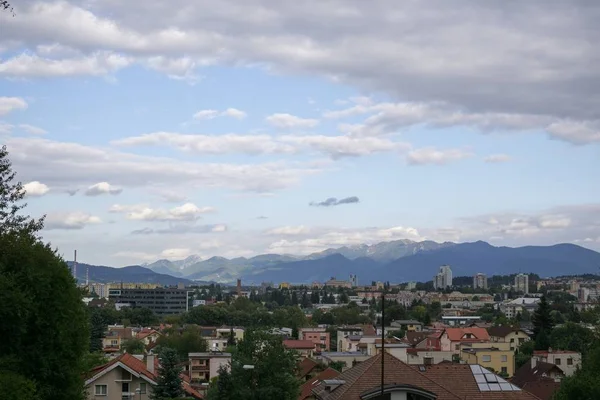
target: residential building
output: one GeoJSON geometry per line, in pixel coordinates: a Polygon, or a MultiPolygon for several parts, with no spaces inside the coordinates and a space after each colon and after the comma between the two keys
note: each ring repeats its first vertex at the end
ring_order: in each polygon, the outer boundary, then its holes
{"type": "Polygon", "coordinates": [[[208,383],[212,379],[218,375],[219,368],[229,368],[231,360],[231,353],[212,351],[208,352],[188,353],[189,363],[189,374],[190,382],[193,387],[203,387],[202,383],[208,383]]]}
{"type": "Polygon", "coordinates": [[[358,286],[358,282],[357,275],[355,274],[351,274],[350,277],[350,283],[352,287],[356,287],[358,286]]]}
{"type": "Polygon", "coordinates": [[[515,371],[515,367],[514,352],[506,347],[502,349],[496,346],[489,346],[489,342],[483,345],[476,343],[466,343],[461,345],[461,349],[460,356],[461,360],[470,365],[479,365],[489,370],[495,371],[506,377],[511,377],[515,371]]]}
{"type": "MultiPolygon", "coordinates": [[[[385,351],[393,356],[398,359],[406,363],[408,358],[407,356],[407,352],[410,347],[409,345],[393,339],[385,339],[385,351]]],[[[371,354],[380,354],[382,350],[382,339],[377,339],[374,343],[374,352],[371,354]]]]}
{"type": "Polygon", "coordinates": [[[472,365],[445,363],[431,366],[411,366],[386,353],[381,353],[343,372],[334,379],[325,379],[313,387],[312,391],[313,399],[322,400],[380,400],[380,396],[382,372],[381,365],[383,356],[386,367],[383,377],[384,387],[384,399],[454,400],[459,399],[479,400],[509,398],[513,400],[534,400],[538,398],[508,382],[504,379],[477,365],[472,365]]]}
{"type": "Polygon", "coordinates": [[[444,289],[452,286],[453,282],[453,277],[451,268],[447,265],[444,265],[439,268],[439,272],[434,276],[433,280],[433,284],[435,289],[444,289]]]}
{"type": "Polygon", "coordinates": [[[315,343],[309,340],[300,340],[288,339],[283,341],[283,345],[288,349],[297,351],[301,357],[313,357],[316,350],[316,346],[315,343]]]}
{"type": "Polygon", "coordinates": [[[529,294],[529,275],[520,273],[515,276],[515,281],[514,285],[515,289],[517,292],[521,292],[525,294],[529,294]]]}
{"type": "MultiPolygon", "coordinates": [[[[152,392],[152,388],[156,385],[158,363],[154,355],[148,355],[145,362],[139,357],[125,353],[106,364],[92,369],[89,373],[90,378],[85,381],[86,397],[89,400],[149,400],[152,392]]],[[[182,386],[185,392],[186,396],[195,399],[201,399],[202,395],[198,391],[194,389],[184,379],[182,386]]]]}
{"type": "Polygon", "coordinates": [[[452,351],[459,356],[460,353],[460,345],[467,343],[490,343],[490,338],[487,329],[475,327],[469,328],[446,328],[440,336],[440,346],[442,351],[452,351]]]}
{"type": "Polygon", "coordinates": [[[211,351],[222,351],[226,350],[229,340],[228,342],[228,337],[205,337],[204,339],[206,340],[208,347],[211,351]]]}
{"type": "Polygon", "coordinates": [[[431,350],[427,349],[417,348],[411,348],[407,350],[407,358],[406,362],[410,365],[433,365],[438,364],[444,362],[453,362],[454,352],[450,351],[431,350]]]}
{"type": "Polygon", "coordinates": [[[134,332],[135,336],[135,338],[140,340],[146,345],[157,342],[157,341],[162,334],[159,332],[155,330],[150,328],[151,329],[144,328],[138,332],[134,332]]]}
{"type": "Polygon", "coordinates": [[[330,351],[330,333],[326,331],[326,328],[300,328],[298,332],[300,340],[307,340],[311,341],[315,344],[317,352],[330,351]]]}
{"type": "Polygon", "coordinates": [[[411,282],[407,282],[406,286],[406,290],[408,290],[408,291],[416,289],[416,282],[412,281],[411,282]]]}
{"type": "Polygon", "coordinates": [[[312,391],[313,387],[319,383],[324,380],[330,380],[335,378],[341,373],[336,370],[331,368],[327,368],[315,376],[308,379],[305,383],[301,385],[300,390],[300,395],[297,400],[304,400],[312,398],[312,391]]]}
{"type": "Polygon", "coordinates": [[[518,314],[522,314],[525,309],[528,313],[533,313],[537,308],[541,298],[531,297],[521,297],[513,300],[509,300],[504,302],[499,305],[500,310],[505,314],[507,318],[511,319],[516,318],[518,314]]]}
{"type": "Polygon", "coordinates": [[[406,332],[419,332],[423,330],[423,325],[420,321],[414,320],[396,320],[391,322],[391,328],[400,329],[404,330],[406,332]]]}
{"type": "Polygon", "coordinates": [[[236,342],[243,340],[245,331],[244,327],[231,327],[224,326],[215,329],[215,338],[223,338],[227,339],[231,336],[231,332],[233,332],[233,337],[236,342]]]}
{"type": "Polygon", "coordinates": [[[537,362],[544,362],[556,365],[562,370],[567,377],[572,376],[581,365],[581,353],[573,351],[559,350],[554,350],[550,348],[546,351],[534,351],[532,358],[537,362]]]}
{"type": "Polygon", "coordinates": [[[121,348],[125,341],[133,338],[133,333],[132,328],[127,328],[121,325],[116,325],[110,326],[109,324],[107,332],[105,332],[105,335],[102,340],[103,352],[107,354],[113,354],[121,352],[121,348]]]}
{"type": "Polygon", "coordinates": [[[351,282],[349,281],[338,280],[334,277],[331,278],[331,279],[325,282],[325,286],[328,287],[340,287],[351,288],[352,286],[351,282]]]}
{"type": "Polygon", "coordinates": [[[127,304],[132,307],[143,308],[148,308],[159,316],[178,314],[188,311],[191,301],[188,300],[193,292],[185,289],[177,288],[134,289],[119,288],[109,290],[109,299],[121,304],[127,304]]]}
{"type": "Polygon", "coordinates": [[[503,326],[495,326],[487,329],[488,333],[490,337],[490,341],[493,343],[505,342],[510,344],[510,349],[514,351],[523,343],[530,340],[530,336],[519,327],[503,326]]]}
{"type": "Polygon", "coordinates": [[[477,273],[473,278],[473,289],[483,289],[487,290],[488,286],[487,281],[487,275],[486,275],[482,273],[477,273]]]}
{"type": "Polygon", "coordinates": [[[561,380],[565,377],[564,372],[557,366],[553,364],[539,361],[533,357],[517,370],[511,380],[512,383],[524,390],[529,392],[543,400],[551,400],[554,394],[560,387],[561,380]]]}
{"type": "Polygon", "coordinates": [[[346,365],[343,368],[344,371],[353,367],[358,364],[367,360],[373,357],[372,355],[368,355],[363,353],[359,351],[351,352],[345,352],[340,351],[336,352],[325,352],[321,353],[319,359],[328,365],[332,362],[342,362],[346,365]]]}
{"type": "Polygon", "coordinates": [[[469,315],[455,315],[451,316],[445,315],[442,318],[442,322],[447,325],[452,327],[461,326],[468,326],[481,320],[481,316],[469,315]]]}

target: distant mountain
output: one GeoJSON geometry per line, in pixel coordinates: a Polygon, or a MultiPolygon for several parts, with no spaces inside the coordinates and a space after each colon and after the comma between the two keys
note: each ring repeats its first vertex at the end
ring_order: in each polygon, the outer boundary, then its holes
{"type": "Polygon", "coordinates": [[[437,271],[440,265],[449,264],[455,276],[469,276],[479,272],[484,273],[489,276],[522,272],[535,273],[543,277],[571,274],[597,273],[600,266],[600,253],[572,244],[559,244],[551,246],[528,246],[515,248],[507,247],[496,247],[482,241],[471,243],[464,243],[436,250],[424,252],[401,258],[389,263],[377,271],[373,279],[386,280],[394,282],[415,280],[422,281],[430,280],[437,271]]]}
{"type": "MultiPolygon", "coordinates": [[[[140,266],[131,266],[120,268],[116,268],[104,266],[97,266],[81,263],[77,263],[77,278],[79,282],[85,282],[87,269],[89,266],[89,278],[90,282],[105,283],[117,282],[130,283],[154,283],[162,285],[172,286],[181,283],[189,285],[195,283],[187,279],[164,274],[157,273],[147,268],[140,266]]],[[[66,263],[72,268],[73,262],[66,263]]]]}
{"type": "Polygon", "coordinates": [[[376,261],[383,262],[389,262],[393,260],[426,251],[436,250],[442,248],[453,246],[457,244],[451,242],[439,243],[432,241],[427,241],[417,242],[406,239],[387,242],[383,242],[371,245],[364,244],[353,246],[346,246],[339,248],[331,248],[321,252],[309,255],[306,259],[319,259],[334,254],[340,254],[347,258],[352,260],[362,257],[367,257],[376,261]]]}

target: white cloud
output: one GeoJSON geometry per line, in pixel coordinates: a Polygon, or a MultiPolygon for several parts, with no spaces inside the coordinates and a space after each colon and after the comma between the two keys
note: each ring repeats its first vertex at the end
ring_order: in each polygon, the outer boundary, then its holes
{"type": "Polygon", "coordinates": [[[271,229],[266,232],[267,235],[282,236],[292,236],[310,233],[310,229],[306,227],[301,225],[302,226],[285,226],[271,229]]]}
{"type": "Polygon", "coordinates": [[[504,154],[494,154],[486,157],[485,157],[484,161],[488,163],[502,163],[507,162],[511,160],[511,156],[504,154]]]}
{"type": "Polygon", "coordinates": [[[184,81],[191,85],[196,84],[203,78],[195,72],[196,68],[200,67],[200,63],[198,63],[193,59],[189,57],[170,58],[162,56],[149,57],[144,63],[150,68],[165,74],[171,79],[175,80],[184,81]]]}
{"type": "Polygon", "coordinates": [[[211,207],[199,207],[192,203],[184,203],[186,204],[169,209],[164,209],[152,208],[149,206],[144,204],[132,205],[124,205],[114,204],[109,210],[109,212],[116,213],[125,213],[127,219],[145,221],[193,221],[201,218],[201,215],[206,213],[215,212],[215,209],[211,207]]]}
{"type": "Polygon", "coordinates": [[[228,117],[240,120],[247,117],[247,113],[244,112],[235,108],[228,108],[227,110],[221,111],[211,109],[201,110],[194,114],[193,118],[197,120],[208,120],[213,119],[219,117],[228,117]]]}
{"type": "Polygon", "coordinates": [[[1,122],[0,123],[0,134],[9,134],[11,133],[13,128],[14,128],[14,125],[9,124],[1,122]]]}
{"type": "Polygon", "coordinates": [[[574,144],[586,144],[594,142],[600,142],[600,120],[591,122],[591,121],[582,122],[576,121],[559,121],[551,124],[547,127],[547,131],[552,137],[570,142],[574,144]]]}
{"type": "Polygon", "coordinates": [[[27,198],[28,197],[39,197],[45,195],[51,189],[46,185],[37,181],[33,181],[23,185],[23,189],[25,190],[27,198]]]}
{"type": "Polygon", "coordinates": [[[104,51],[99,51],[88,55],[74,58],[58,59],[44,58],[37,55],[24,53],[4,61],[0,63],[0,76],[19,77],[53,77],[83,75],[91,75],[100,76],[110,74],[131,64],[134,60],[122,55],[104,51]]]}
{"type": "Polygon", "coordinates": [[[161,252],[160,255],[161,258],[174,259],[183,259],[193,254],[191,250],[188,248],[174,248],[170,249],[166,249],[161,252]]]}
{"type": "Polygon", "coordinates": [[[462,149],[449,149],[439,150],[433,147],[426,147],[410,151],[407,156],[407,160],[410,165],[424,165],[428,164],[443,165],[452,162],[468,158],[473,156],[472,152],[462,149]]]}
{"type": "MultiPolygon", "coordinates": [[[[17,97],[0,97],[0,116],[6,115],[16,110],[22,110],[27,109],[28,105],[26,101],[21,98],[17,97]]],[[[0,65],[0,72],[1,70],[1,64],[0,65]]]]}
{"type": "Polygon", "coordinates": [[[540,217],[539,224],[541,228],[550,229],[560,229],[569,227],[571,223],[571,219],[569,217],[561,215],[545,215],[540,217]]]}
{"type": "Polygon", "coordinates": [[[312,119],[303,118],[289,114],[285,113],[277,113],[269,116],[265,118],[266,122],[273,126],[278,128],[291,129],[297,128],[304,129],[313,128],[318,125],[318,120],[312,119]]]}
{"type": "Polygon", "coordinates": [[[119,187],[115,187],[107,182],[101,182],[91,186],[86,189],[85,194],[87,196],[97,196],[107,194],[113,195],[117,195],[121,193],[123,189],[119,187]]]}
{"type": "Polygon", "coordinates": [[[74,212],[70,213],[52,213],[47,216],[44,225],[44,230],[76,230],[83,229],[86,225],[98,224],[102,222],[100,218],[83,212],[74,212]]]}
{"type": "Polygon", "coordinates": [[[42,135],[47,133],[47,131],[41,128],[28,124],[20,124],[19,127],[22,131],[23,130],[28,133],[35,135],[42,135]]]}

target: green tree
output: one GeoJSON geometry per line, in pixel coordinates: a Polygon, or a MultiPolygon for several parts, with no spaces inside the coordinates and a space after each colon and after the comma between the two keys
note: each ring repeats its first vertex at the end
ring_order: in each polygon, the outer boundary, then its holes
{"type": "Polygon", "coordinates": [[[182,367],[179,365],[179,361],[177,351],[169,348],[162,348],[159,354],[160,365],[158,369],[158,375],[156,379],[156,384],[153,389],[150,398],[153,400],[165,400],[174,399],[180,397],[184,394],[182,387],[182,379],[180,375],[182,371],[182,367]]]}
{"type": "Polygon", "coordinates": [[[0,322],[0,335],[3,339],[0,343],[0,365],[3,376],[12,375],[19,376],[35,386],[37,395],[43,400],[83,398],[82,360],[89,346],[88,318],[81,296],[67,265],[50,246],[43,243],[37,235],[43,224],[43,219],[35,220],[21,213],[25,205],[22,201],[25,193],[20,183],[13,183],[15,175],[12,171],[6,148],[2,147],[0,151],[0,322]]]}
{"type": "Polygon", "coordinates": [[[598,345],[593,330],[587,328],[575,323],[569,322],[561,326],[554,328],[550,336],[550,346],[554,349],[568,350],[580,352],[584,357],[590,348],[595,345],[598,345]]]}
{"type": "Polygon", "coordinates": [[[347,364],[343,361],[331,361],[328,366],[331,368],[336,370],[340,372],[343,372],[343,369],[346,365],[347,364]]]}
{"type": "Polygon", "coordinates": [[[84,355],[82,365],[83,365],[82,369],[86,377],[89,377],[89,372],[94,368],[105,364],[109,362],[109,361],[103,353],[99,352],[95,352],[93,353],[89,353],[84,355]]]}
{"type": "Polygon", "coordinates": [[[220,371],[217,383],[210,387],[207,398],[212,399],[283,400],[297,400],[299,393],[300,381],[297,377],[297,354],[285,348],[281,338],[261,331],[250,331],[246,332],[244,339],[238,345],[232,356],[231,368],[229,371],[224,369],[220,371]]]}
{"type": "Polygon", "coordinates": [[[94,308],[89,310],[90,318],[90,339],[89,352],[96,352],[101,351],[103,347],[102,343],[102,339],[107,328],[108,324],[100,311],[101,309],[94,308]]]}
{"type": "Polygon", "coordinates": [[[136,338],[132,338],[124,341],[121,347],[122,350],[130,354],[143,354],[145,350],[145,345],[143,341],[136,338]]]}
{"type": "Polygon", "coordinates": [[[541,329],[535,339],[535,350],[546,350],[551,347],[551,344],[550,337],[545,329],[541,329]]]}
{"type": "Polygon", "coordinates": [[[157,341],[157,345],[161,348],[166,348],[174,350],[182,361],[187,359],[190,352],[202,352],[207,351],[208,347],[206,340],[201,335],[199,330],[193,327],[189,327],[180,333],[177,329],[167,334],[161,335],[157,341]]]}
{"type": "Polygon", "coordinates": [[[582,400],[593,400],[600,399],[600,381],[597,376],[600,376],[600,347],[595,347],[583,360],[582,368],[577,371],[573,376],[569,377],[563,378],[559,391],[554,395],[554,400],[569,400],[573,399],[582,400]]]}
{"type": "MultiPolygon", "coordinates": [[[[550,336],[554,323],[551,314],[551,309],[550,305],[547,300],[546,296],[542,296],[537,308],[534,313],[532,317],[532,322],[534,326],[533,331],[535,340],[538,341],[538,336],[542,330],[544,331],[546,336],[550,336]]],[[[542,343],[539,343],[538,346],[542,346],[542,343]]]]}
{"type": "Polygon", "coordinates": [[[33,381],[13,372],[0,370],[0,397],[4,400],[39,400],[40,398],[37,393],[36,386],[33,381]]]}
{"type": "Polygon", "coordinates": [[[530,340],[531,341],[524,342],[517,350],[515,356],[515,360],[516,368],[519,368],[530,360],[533,354],[535,347],[535,342],[530,340]]]}

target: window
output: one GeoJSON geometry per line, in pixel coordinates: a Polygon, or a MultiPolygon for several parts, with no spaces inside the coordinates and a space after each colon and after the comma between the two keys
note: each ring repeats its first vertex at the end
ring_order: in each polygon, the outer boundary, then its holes
{"type": "Polygon", "coordinates": [[[502,355],[501,357],[501,361],[503,362],[507,362],[507,355],[502,355]]]}
{"type": "Polygon", "coordinates": [[[459,350],[460,349],[460,345],[458,344],[455,345],[455,350],[459,350]]]}
{"type": "Polygon", "coordinates": [[[107,385],[95,385],[95,395],[98,396],[107,396],[107,385]]]}
{"type": "Polygon", "coordinates": [[[141,394],[145,394],[147,389],[146,383],[140,383],[139,389],[140,387],[140,392],[141,394]]]}
{"type": "Polygon", "coordinates": [[[513,339],[512,337],[510,340],[510,343],[514,343],[515,341],[514,337],[513,339]]]}
{"type": "Polygon", "coordinates": [[[491,355],[482,355],[482,361],[485,362],[491,362],[491,355]]]}
{"type": "Polygon", "coordinates": [[[507,368],[508,367],[501,367],[501,373],[506,374],[508,373],[507,368]]]}
{"type": "Polygon", "coordinates": [[[118,344],[118,340],[114,339],[112,340],[111,341],[111,346],[117,346],[118,344]]]}
{"type": "Polygon", "coordinates": [[[561,360],[560,358],[556,358],[555,360],[555,364],[557,365],[561,365],[561,360]]]}
{"type": "Polygon", "coordinates": [[[122,392],[125,393],[129,393],[129,383],[127,382],[123,382],[122,385],[122,392]]]}
{"type": "Polygon", "coordinates": [[[567,361],[567,365],[573,365],[573,360],[572,358],[568,358],[567,361]]]}
{"type": "Polygon", "coordinates": [[[520,338],[518,339],[519,345],[520,345],[524,343],[525,341],[525,339],[524,338],[520,338]]]}

